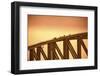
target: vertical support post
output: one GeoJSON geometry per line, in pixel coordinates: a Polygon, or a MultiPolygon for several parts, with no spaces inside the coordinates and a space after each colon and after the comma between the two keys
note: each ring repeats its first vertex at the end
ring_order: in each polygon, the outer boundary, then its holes
{"type": "Polygon", "coordinates": [[[64,39],[66,40],[63,40],[63,53],[64,59],[69,59],[69,54],[67,42],[68,42],[68,39],[64,39]]]}
{"type": "Polygon", "coordinates": [[[52,58],[52,57],[51,51],[52,52],[51,50],[52,48],[50,43],[48,43],[48,53],[47,51],[48,55],[48,60],[51,60],[52,58]]]}
{"type": "Polygon", "coordinates": [[[53,46],[52,50],[52,54],[53,60],[59,59],[55,49],[56,47],[56,42],[53,42],[52,45],[53,46]]]}
{"type": "Polygon", "coordinates": [[[88,50],[85,45],[82,39],[80,39],[80,42],[87,56],[88,56],[88,50]]]}
{"type": "Polygon", "coordinates": [[[37,60],[41,60],[41,54],[40,56],[41,48],[39,47],[37,47],[37,60]]]}
{"type": "Polygon", "coordinates": [[[35,50],[31,49],[29,51],[30,55],[29,53],[29,59],[30,61],[34,60],[33,54],[34,56],[34,51],[35,50]]]}
{"type": "Polygon", "coordinates": [[[54,51],[55,53],[55,48],[54,43],[48,43],[48,60],[54,60],[55,58],[55,54],[54,51]]]}
{"type": "Polygon", "coordinates": [[[77,40],[77,52],[78,58],[81,58],[81,45],[79,37],[77,40]]]}

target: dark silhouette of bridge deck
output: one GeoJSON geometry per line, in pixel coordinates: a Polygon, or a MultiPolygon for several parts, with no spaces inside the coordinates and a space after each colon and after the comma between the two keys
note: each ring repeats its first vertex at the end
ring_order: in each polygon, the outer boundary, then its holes
{"type": "Polygon", "coordinates": [[[76,59],[81,58],[81,46],[82,46],[87,56],[88,56],[88,51],[84,43],[83,39],[88,39],[87,36],[87,32],[83,33],[80,33],[72,35],[64,36],[57,38],[52,39],[50,40],[35,44],[31,46],[28,46],[29,55],[29,59],[30,61],[33,60],[41,60],[41,54],[45,60],[50,60],[61,59],[58,57],[60,56],[62,60],[63,59],[69,59],[69,51],[75,60],[76,59]],[[71,40],[77,40],[77,54],[75,51],[70,41],[71,40]],[[58,41],[63,41],[63,54],[61,51],[58,46],[56,42],[60,42],[58,41]],[[48,49],[47,47],[47,56],[45,53],[45,49],[44,51],[42,47],[43,45],[47,45],[48,49]],[[59,54],[59,56],[57,55],[59,54]]]}

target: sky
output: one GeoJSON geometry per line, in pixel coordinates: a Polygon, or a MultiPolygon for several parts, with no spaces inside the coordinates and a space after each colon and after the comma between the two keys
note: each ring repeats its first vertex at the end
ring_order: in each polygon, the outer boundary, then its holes
{"type": "MultiPolygon", "coordinates": [[[[56,38],[62,36],[72,35],[75,34],[79,33],[88,32],[88,17],[71,16],[53,16],[37,15],[28,15],[28,46],[33,45],[37,43],[45,41],[50,40],[56,37],[56,38]]],[[[74,41],[70,41],[73,43],[73,47],[76,49],[77,49],[76,46],[76,42],[74,41]]],[[[84,40],[84,42],[86,45],[87,46],[88,46],[87,41],[88,40],[84,40]]],[[[60,47],[59,46],[60,50],[62,47],[61,43],[60,45],[58,44],[60,47]]],[[[84,56],[82,57],[86,57],[86,56],[83,52],[84,56]]]]}

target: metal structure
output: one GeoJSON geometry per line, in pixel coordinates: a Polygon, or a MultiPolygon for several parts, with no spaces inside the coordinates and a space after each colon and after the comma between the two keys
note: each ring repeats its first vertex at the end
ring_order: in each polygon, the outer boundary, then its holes
{"type": "Polygon", "coordinates": [[[29,59],[30,61],[35,60],[41,60],[41,54],[45,60],[54,60],[62,58],[60,59],[69,59],[69,52],[70,52],[73,58],[76,59],[81,58],[81,46],[82,46],[87,56],[88,56],[88,51],[85,44],[84,43],[83,39],[88,39],[87,36],[87,32],[83,33],[82,33],[71,35],[65,36],[65,35],[61,37],[52,39],[52,40],[45,41],[31,46],[28,46],[29,55],[29,59]],[[75,50],[72,45],[70,41],[71,40],[77,40],[77,52],[76,54],[75,50]],[[60,42],[58,41],[63,41],[63,53],[62,53],[57,44],[57,42],[60,42]],[[45,54],[45,49],[44,51],[42,47],[43,45],[47,45],[48,49],[47,47],[47,54],[45,54]],[[58,57],[60,56],[60,58],[58,57]]]}

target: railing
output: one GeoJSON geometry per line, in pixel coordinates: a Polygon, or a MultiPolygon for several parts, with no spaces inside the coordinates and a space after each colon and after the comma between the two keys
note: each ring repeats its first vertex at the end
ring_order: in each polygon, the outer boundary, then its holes
{"type": "Polygon", "coordinates": [[[69,50],[74,59],[81,58],[81,45],[83,47],[84,51],[88,57],[88,51],[84,43],[83,39],[88,39],[87,36],[87,32],[84,33],[81,33],[72,35],[64,36],[57,38],[56,38],[46,41],[36,44],[32,45],[33,46],[28,46],[29,55],[29,59],[30,61],[35,60],[41,60],[41,54],[45,60],[52,60],[59,59],[59,57],[60,55],[61,59],[69,59],[69,50]],[[76,54],[75,50],[72,45],[70,41],[71,40],[77,40],[77,52],[76,54]],[[63,53],[62,53],[57,44],[57,42],[60,42],[58,41],[63,41],[63,53]],[[42,47],[43,45],[47,45],[48,46],[47,50],[47,54],[46,56],[45,52],[42,47]],[[59,56],[58,55],[59,53],[59,56]]]}

